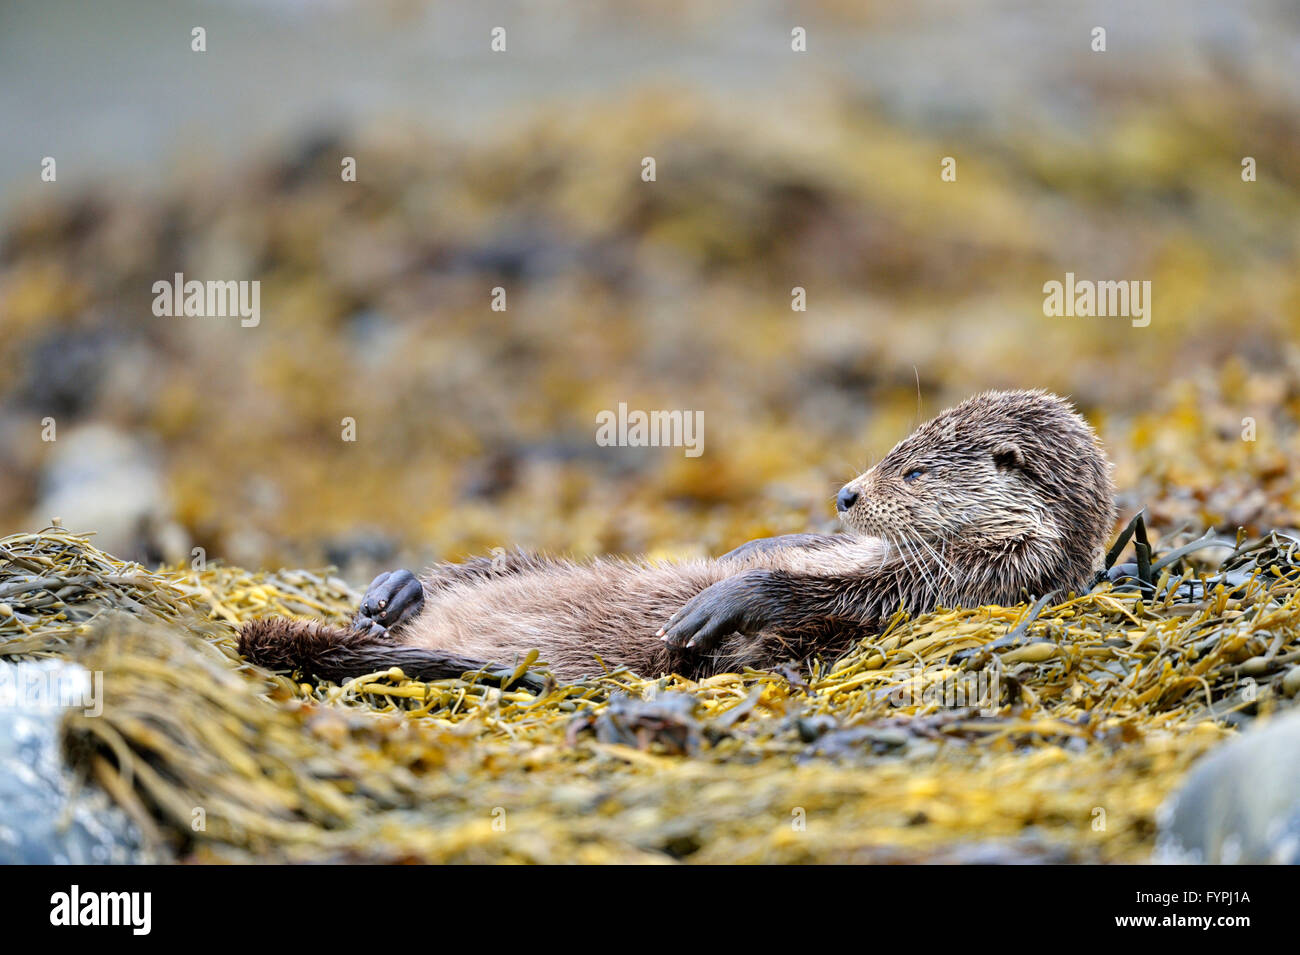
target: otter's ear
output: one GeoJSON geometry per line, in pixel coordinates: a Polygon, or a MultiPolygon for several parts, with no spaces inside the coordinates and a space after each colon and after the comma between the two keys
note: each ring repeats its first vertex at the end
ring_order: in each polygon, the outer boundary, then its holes
{"type": "Polygon", "coordinates": [[[1018,445],[1013,442],[1006,441],[997,445],[992,452],[992,456],[995,466],[1001,470],[1020,469],[1024,463],[1023,456],[1018,445]]]}

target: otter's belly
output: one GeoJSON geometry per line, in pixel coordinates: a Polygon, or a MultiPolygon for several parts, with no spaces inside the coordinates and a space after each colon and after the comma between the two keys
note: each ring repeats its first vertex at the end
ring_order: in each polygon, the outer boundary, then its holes
{"type": "Polygon", "coordinates": [[[589,564],[544,568],[512,576],[455,585],[430,598],[403,638],[405,643],[507,664],[535,649],[559,676],[571,678],[625,665],[643,674],[658,672],[668,660],[668,651],[655,634],[690,597],[741,568],[708,561],[660,564],[598,561],[589,564]]]}

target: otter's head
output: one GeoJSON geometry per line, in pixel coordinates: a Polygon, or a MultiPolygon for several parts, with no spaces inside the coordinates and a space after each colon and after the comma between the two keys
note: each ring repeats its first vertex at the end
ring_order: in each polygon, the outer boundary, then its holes
{"type": "MultiPolygon", "coordinates": [[[[1065,587],[1081,587],[1097,563],[1114,525],[1114,491],[1109,464],[1093,430],[1064,399],[1042,391],[1005,391],[979,393],[921,426],[868,471],[844,486],[836,499],[841,519],[852,531],[884,539],[901,550],[924,554],[926,547],[987,550],[991,562],[1022,560],[1021,568],[1005,567],[1007,575],[1033,565],[1065,587]]],[[[1019,586],[1032,586],[1035,581],[1019,580],[1019,586]]]]}

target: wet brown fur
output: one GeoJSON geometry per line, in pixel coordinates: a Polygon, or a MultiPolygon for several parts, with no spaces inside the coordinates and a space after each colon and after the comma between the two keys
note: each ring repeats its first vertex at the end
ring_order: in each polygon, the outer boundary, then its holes
{"type": "Polygon", "coordinates": [[[240,634],[241,653],[273,669],[298,669],[332,680],[400,665],[409,676],[441,678],[488,666],[510,667],[534,647],[559,678],[574,678],[622,665],[644,675],[678,672],[692,677],[819,657],[828,661],[880,627],[900,607],[916,614],[934,607],[1014,602],[1046,593],[1086,588],[1115,522],[1110,466],[1093,431],[1062,399],[1044,392],[983,392],[927,422],[847,487],[860,497],[842,516],[848,535],[801,535],[751,543],[723,558],[668,563],[611,559],[576,562],[516,553],[433,567],[422,578],[425,600],[419,615],[380,637],[303,621],[277,619],[248,622],[240,634]],[[737,614],[736,631],[705,649],[671,649],[655,635],[682,608],[737,614]]]}

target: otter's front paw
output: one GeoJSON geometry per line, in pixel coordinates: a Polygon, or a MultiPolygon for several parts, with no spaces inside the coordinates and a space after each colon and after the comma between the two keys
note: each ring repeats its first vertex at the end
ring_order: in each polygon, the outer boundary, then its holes
{"type": "Polygon", "coordinates": [[[766,571],[749,571],[713,584],[688,601],[657,634],[671,647],[708,650],[731,633],[753,634],[763,629],[767,623],[765,609],[767,601],[763,597],[760,587],[766,571]]]}
{"type": "Polygon", "coordinates": [[[359,610],[353,622],[354,629],[376,636],[383,636],[400,624],[414,618],[422,609],[424,601],[424,590],[420,580],[408,570],[397,570],[379,575],[373,580],[362,599],[359,610]]]}

